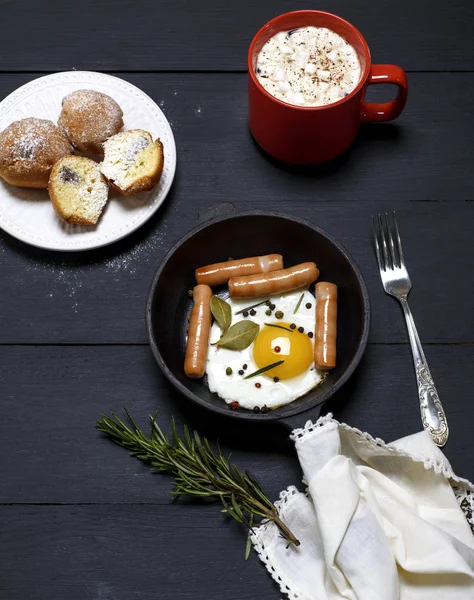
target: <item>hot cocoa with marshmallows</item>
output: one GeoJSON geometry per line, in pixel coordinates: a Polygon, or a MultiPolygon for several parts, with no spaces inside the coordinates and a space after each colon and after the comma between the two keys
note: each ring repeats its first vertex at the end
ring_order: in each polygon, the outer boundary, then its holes
{"type": "Polygon", "coordinates": [[[316,107],[334,103],[348,95],[358,85],[361,75],[361,68],[357,51],[339,35],[329,29],[320,27],[303,27],[278,33],[266,42],[257,57],[256,73],[258,81],[268,92],[278,99],[297,106],[316,107]]]}

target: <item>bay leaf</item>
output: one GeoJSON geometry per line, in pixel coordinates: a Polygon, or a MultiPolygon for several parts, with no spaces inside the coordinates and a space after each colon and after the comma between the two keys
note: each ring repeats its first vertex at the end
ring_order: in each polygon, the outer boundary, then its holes
{"type": "Polygon", "coordinates": [[[229,328],[231,324],[232,318],[232,312],[231,307],[228,303],[217,296],[213,295],[210,301],[210,306],[212,314],[214,318],[223,332],[226,332],[229,328]]]}
{"type": "Polygon", "coordinates": [[[246,348],[254,341],[259,331],[259,325],[251,320],[242,320],[228,329],[215,344],[219,347],[240,351],[246,348]]]}

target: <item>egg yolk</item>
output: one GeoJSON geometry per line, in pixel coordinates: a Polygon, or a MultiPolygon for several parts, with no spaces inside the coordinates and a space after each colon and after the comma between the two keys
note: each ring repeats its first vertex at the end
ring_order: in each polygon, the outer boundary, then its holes
{"type": "Polygon", "coordinates": [[[277,322],[278,327],[265,326],[261,329],[254,342],[253,355],[255,362],[260,369],[280,360],[285,361],[280,365],[271,369],[262,375],[272,378],[277,377],[282,380],[295,377],[308,370],[313,361],[313,345],[306,333],[301,333],[296,329],[290,329],[290,323],[277,322]]]}

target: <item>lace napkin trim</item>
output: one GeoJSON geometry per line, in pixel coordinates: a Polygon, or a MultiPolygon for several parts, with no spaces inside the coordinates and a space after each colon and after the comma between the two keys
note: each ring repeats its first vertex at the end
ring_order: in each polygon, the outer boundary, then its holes
{"type": "MultiPolygon", "coordinates": [[[[251,539],[255,549],[259,557],[274,580],[278,585],[281,592],[287,595],[290,600],[302,600],[302,596],[292,589],[292,582],[288,581],[282,577],[280,573],[275,567],[267,553],[263,534],[266,526],[265,521],[262,526],[254,530],[251,534],[251,539]]],[[[289,486],[286,490],[280,491],[279,500],[274,503],[279,513],[285,505],[291,502],[294,497],[300,493],[298,489],[294,486],[289,486]]]]}
{"type": "Polygon", "coordinates": [[[433,459],[412,454],[397,448],[388,444],[381,439],[372,437],[371,435],[356,428],[351,427],[344,423],[340,423],[334,420],[332,414],[330,413],[318,419],[316,423],[308,421],[303,428],[296,429],[291,433],[290,438],[295,442],[300,441],[312,434],[319,429],[333,422],[343,429],[351,431],[362,438],[371,445],[384,450],[389,454],[391,453],[410,458],[416,462],[422,462],[426,469],[433,469],[437,474],[442,473],[446,478],[454,481],[469,489],[474,493],[474,485],[468,480],[457,476],[447,465],[433,459]]]}

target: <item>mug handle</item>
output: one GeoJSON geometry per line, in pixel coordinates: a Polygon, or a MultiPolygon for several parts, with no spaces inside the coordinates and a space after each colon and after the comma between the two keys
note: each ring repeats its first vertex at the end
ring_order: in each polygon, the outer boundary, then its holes
{"type": "Polygon", "coordinates": [[[400,67],[394,65],[384,64],[372,65],[366,85],[381,84],[393,84],[398,86],[398,93],[395,99],[385,103],[374,103],[362,101],[361,110],[361,120],[364,122],[375,122],[390,121],[398,117],[404,109],[407,100],[408,88],[407,77],[405,71],[400,67]]]}

